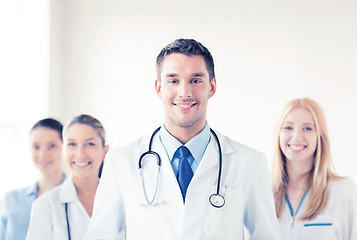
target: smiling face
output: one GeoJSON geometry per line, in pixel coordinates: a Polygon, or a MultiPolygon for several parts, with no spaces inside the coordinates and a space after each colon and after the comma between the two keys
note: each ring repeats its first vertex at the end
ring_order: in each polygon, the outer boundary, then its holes
{"type": "Polygon", "coordinates": [[[45,127],[37,127],[31,131],[30,135],[30,139],[32,159],[35,165],[44,176],[50,176],[58,172],[62,172],[61,158],[62,154],[62,142],[59,135],[58,131],[45,127]]]}
{"type": "Polygon", "coordinates": [[[156,80],[156,91],[163,103],[165,114],[165,126],[170,131],[174,131],[181,128],[189,128],[199,130],[203,129],[206,123],[206,114],[208,99],[214,95],[216,88],[216,81],[214,77],[210,82],[209,78],[209,74],[203,57],[194,55],[195,56],[187,56],[183,54],[178,54],[174,53],[166,56],[162,64],[161,69],[160,80],[156,80]]]}
{"type": "Polygon", "coordinates": [[[73,177],[81,178],[92,177],[98,177],[99,168],[102,161],[103,161],[107,151],[107,146],[103,146],[102,139],[98,135],[94,128],[88,125],[76,123],[72,125],[65,131],[64,138],[64,156],[65,160],[69,167],[72,173],[73,177]]]}
{"type": "Polygon", "coordinates": [[[317,135],[314,121],[312,116],[310,112],[306,109],[302,107],[297,107],[292,109],[285,119],[282,125],[280,132],[280,147],[282,151],[285,156],[287,161],[290,161],[304,163],[311,165],[313,162],[314,156],[317,146],[317,135]]]}

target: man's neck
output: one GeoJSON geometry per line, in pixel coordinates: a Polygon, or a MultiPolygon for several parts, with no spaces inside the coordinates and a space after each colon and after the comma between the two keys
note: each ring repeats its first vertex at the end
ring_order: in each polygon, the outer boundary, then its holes
{"type": "Polygon", "coordinates": [[[196,124],[192,126],[188,127],[182,127],[175,125],[176,126],[171,126],[165,123],[165,127],[167,131],[179,141],[183,144],[185,144],[188,142],[197,135],[203,130],[206,124],[206,122],[203,124],[196,124]]]}

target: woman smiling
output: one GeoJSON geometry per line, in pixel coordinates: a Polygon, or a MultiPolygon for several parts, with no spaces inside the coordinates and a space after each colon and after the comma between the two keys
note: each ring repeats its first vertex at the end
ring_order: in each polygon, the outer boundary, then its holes
{"type": "Polygon", "coordinates": [[[29,223],[30,216],[33,203],[39,196],[55,187],[63,182],[65,178],[62,167],[62,133],[63,127],[61,123],[54,119],[50,118],[46,118],[39,121],[33,126],[30,132],[30,146],[33,163],[39,171],[39,177],[36,183],[27,187],[14,190],[6,194],[0,204],[0,240],[21,240],[25,239],[29,223]]]}
{"type": "Polygon", "coordinates": [[[96,119],[88,115],[81,115],[72,119],[65,127],[63,136],[64,142],[63,152],[65,161],[69,167],[72,175],[62,185],[45,194],[34,203],[28,232],[27,239],[45,240],[56,239],[82,239],[92,214],[93,203],[101,171],[102,164],[109,147],[105,143],[105,131],[102,124],[96,119]]]}
{"type": "Polygon", "coordinates": [[[329,141],[326,124],[322,110],[315,101],[307,98],[291,100],[286,106],[277,127],[274,141],[275,145],[273,164],[273,189],[278,220],[281,228],[283,240],[296,240],[300,239],[309,240],[321,239],[328,240],[348,240],[357,239],[357,189],[352,180],[338,176],[333,172],[329,141]]]}

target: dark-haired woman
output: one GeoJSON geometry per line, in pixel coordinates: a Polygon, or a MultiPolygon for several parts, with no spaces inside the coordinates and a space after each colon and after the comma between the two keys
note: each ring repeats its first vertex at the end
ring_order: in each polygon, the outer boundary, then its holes
{"type": "Polygon", "coordinates": [[[94,198],[99,180],[101,166],[109,147],[105,143],[105,132],[102,124],[96,119],[88,115],[81,115],[76,117],[65,126],[64,133],[64,158],[71,171],[71,177],[68,177],[62,185],[55,188],[39,198],[34,203],[31,215],[30,225],[28,230],[27,239],[40,240],[62,239],[81,240],[86,231],[92,213],[94,198]]]}
{"type": "Polygon", "coordinates": [[[31,212],[32,205],[36,198],[64,181],[64,176],[62,166],[62,131],[63,127],[61,123],[54,119],[48,118],[39,121],[33,126],[30,132],[30,144],[33,163],[39,169],[39,178],[37,182],[30,186],[23,188],[17,189],[6,194],[0,205],[0,217],[1,221],[0,226],[0,240],[25,240],[31,212]]]}

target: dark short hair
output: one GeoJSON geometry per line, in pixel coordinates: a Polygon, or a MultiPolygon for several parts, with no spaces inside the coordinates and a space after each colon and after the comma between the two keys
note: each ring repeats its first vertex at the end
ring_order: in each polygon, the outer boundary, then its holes
{"type": "MultiPolygon", "coordinates": [[[[83,114],[81,114],[81,115],[73,117],[66,125],[65,128],[67,131],[69,127],[77,123],[79,124],[83,124],[91,126],[97,133],[97,134],[100,138],[102,142],[103,148],[105,145],[105,130],[103,124],[97,119],[89,115],[83,114]]],[[[102,161],[100,166],[99,168],[98,177],[101,178],[104,161],[102,161]]]]}
{"type": "Polygon", "coordinates": [[[62,142],[63,140],[62,135],[63,129],[63,125],[58,121],[52,118],[47,118],[40,120],[34,124],[35,125],[31,128],[31,132],[37,128],[39,127],[52,129],[53,130],[57,131],[59,135],[59,139],[60,138],[62,142]]]}
{"type": "Polygon", "coordinates": [[[215,78],[214,65],[213,57],[207,48],[200,43],[193,39],[185,39],[181,38],[174,41],[161,50],[160,54],[157,56],[156,63],[157,76],[160,81],[161,66],[166,56],[174,53],[178,53],[183,54],[187,56],[202,56],[206,64],[206,67],[209,73],[209,77],[210,81],[215,78]]]}

